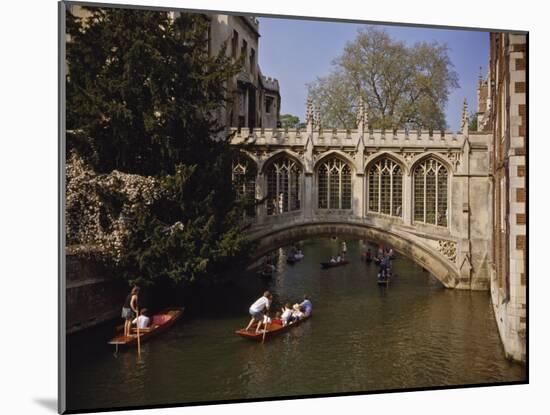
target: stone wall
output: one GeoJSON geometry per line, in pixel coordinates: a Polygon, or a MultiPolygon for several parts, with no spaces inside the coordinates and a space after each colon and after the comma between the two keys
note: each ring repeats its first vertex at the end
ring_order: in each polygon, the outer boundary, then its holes
{"type": "Polygon", "coordinates": [[[83,258],[77,255],[66,254],[66,319],[67,333],[72,333],[110,320],[119,316],[128,290],[127,283],[113,276],[100,264],[91,260],[83,258]]]}
{"type": "Polygon", "coordinates": [[[527,142],[526,127],[526,78],[527,40],[525,35],[506,33],[491,33],[491,45],[490,78],[492,82],[491,96],[494,107],[491,118],[494,134],[493,148],[494,206],[495,212],[493,230],[494,237],[491,288],[494,312],[506,355],[515,360],[526,361],[526,264],[527,256],[526,213],[526,148],[527,142]]]}

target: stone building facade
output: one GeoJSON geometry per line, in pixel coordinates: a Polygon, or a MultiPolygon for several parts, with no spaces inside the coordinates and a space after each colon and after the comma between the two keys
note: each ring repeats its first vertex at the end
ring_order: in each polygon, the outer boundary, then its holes
{"type": "Polygon", "coordinates": [[[240,73],[227,83],[228,101],[225,109],[220,112],[220,118],[227,128],[276,128],[279,123],[281,101],[278,80],[262,75],[258,59],[259,54],[260,24],[254,16],[247,16],[212,14],[206,16],[210,21],[209,34],[209,50],[211,54],[217,54],[225,42],[227,46],[227,54],[235,61],[242,58],[243,67],[240,73]]]}
{"type": "MultiPolygon", "coordinates": [[[[242,59],[243,67],[240,73],[228,82],[227,89],[228,93],[226,107],[219,110],[217,117],[229,132],[230,127],[243,128],[275,128],[280,126],[280,113],[281,101],[279,84],[277,79],[269,77],[263,75],[258,62],[260,33],[260,24],[257,18],[249,16],[201,13],[209,21],[208,46],[208,53],[212,55],[218,54],[225,42],[227,47],[226,52],[234,61],[242,59]]],[[[80,5],[68,5],[68,10],[76,16],[82,18],[89,16],[89,12],[80,5]]],[[[169,13],[174,20],[181,12],[176,11],[169,13]]]]}
{"type": "Polygon", "coordinates": [[[491,168],[493,179],[493,235],[491,281],[491,294],[496,319],[500,334],[507,356],[515,360],[526,361],[526,327],[527,235],[526,231],[527,197],[526,175],[527,121],[526,83],[527,39],[526,34],[500,33],[490,33],[490,52],[489,73],[487,79],[480,84],[480,98],[478,112],[478,129],[492,131],[493,137],[491,148],[491,168]]]}

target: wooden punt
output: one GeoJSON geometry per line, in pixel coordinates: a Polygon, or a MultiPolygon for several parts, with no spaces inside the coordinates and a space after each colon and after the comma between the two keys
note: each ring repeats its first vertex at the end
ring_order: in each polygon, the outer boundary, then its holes
{"type": "Polygon", "coordinates": [[[293,255],[289,255],[287,258],[287,263],[293,265],[297,262],[299,262],[304,256],[303,254],[299,255],[300,254],[295,254],[293,255]]]}
{"type": "MultiPolygon", "coordinates": [[[[301,324],[305,321],[312,317],[311,313],[310,315],[299,320],[286,326],[281,325],[276,323],[269,323],[267,327],[265,338],[268,339],[277,335],[282,334],[301,324]]],[[[242,329],[235,331],[235,335],[236,334],[244,338],[261,342],[263,339],[263,330],[256,334],[256,322],[249,331],[242,329]]]]}
{"type": "Polygon", "coordinates": [[[273,275],[275,271],[274,270],[264,269],[256,272],[258,277],[267,279],[272,278],[273,275]]]}
{"type": "Polygon", "coordinates": [[[288,258],[287,256],[286,262],[291,265],[293,265],[297,262],[300,261],[294,257],[289,256],[288,258]]]}
{"type": "Polygon", "coordinates": [[[333,263],[329,262],[322,262],[321,264],[321,268],[325,269],[335,267],[346,265],[350,262],[347,260],[341,260],[343,261],[333,263]]]}
{"type": "MultiPolygon", "coordinates": [[[[183,314],[184,308],[172,307],[171,308],[167,308],[158,313],[154,314],[151,318],[151,326],[145,329],[140,329],[140,344],[148,340],[152,337],[165,331],[173,325],[183,314]]],[[[131,336],[124,336],[123,331],[124,325],[117,327],[117,334],[107,343],[112,345],[130,347],[137,346],[137,328],[132,328],[132,334],[136,334],[131,336]]]]}

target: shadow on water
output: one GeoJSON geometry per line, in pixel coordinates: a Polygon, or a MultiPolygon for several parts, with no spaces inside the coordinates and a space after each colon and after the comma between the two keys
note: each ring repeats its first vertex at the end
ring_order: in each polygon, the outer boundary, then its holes
{"type": "Polygon", "coordinates": [[[347,240],[349,265],[323,270],[319,265],[340,251],[342,240],[326,238],[304,241],[301,245],[305,258],[293,265],[286,264],[286,250],[279,250],[275,260],[276,271],[271,279],[258,278],[254,273],[244,273],[231,284],[221,289],[207,289],[186,302],[186,316],[170,330],[143,345],[140,362],[134,349],[120,353],[116,359],[106,343],[114,325],[106,325],[69,338],[68,400],[70,409],[162,404],[364,391],[517,381],[525,379],[525,367],[505,360],[488,293],[447,290],[438,281],[408,259],[398,255],[393,262],[395,277],[387,288],[376,283],[377,266],[361,261],[361,253],[367,248],[362,242],[347,240]],[[315,306],[312,319],[262,345],[236,336],[233,332],[248,322],[248,306],[267,289],[274,293],[274,309],[285,302],[296,303],[308,292],[315,306]]]}

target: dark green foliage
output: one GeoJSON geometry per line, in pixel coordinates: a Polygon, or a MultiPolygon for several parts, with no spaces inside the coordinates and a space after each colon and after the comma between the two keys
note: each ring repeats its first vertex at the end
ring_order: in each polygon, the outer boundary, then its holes
{"type": "Polygon", "coordinates": [[[469,118],[469,131],[477,131],[478,125],[477,115],[475,112],[471,112],[469,118]]]}
{"type": "MultiPolygon", "coordinates": [[[[124,246],[117,260],[118,265],[129,280],[146,284],[166,277],[177,282],[212,281],[230,269],[244,266],[250,248],[240,224],[243,208],[236,196],[231,183],[231,163],[233,152],[214,114],[225,104],[225,84],[240,68],[226,57],[224,48],[215,56],[208,55],[208,22],[204,16],[184,13],[173,21],[166,12],[121,9],[86,8],[91,15],[82,19],[67,14],[67,62],[68,68],[67,93],[67,154],[77,153],[98,174],[110,175],[114,170],[127,174],[154,177],[160,184],[160,196],[151,201],[132,201],[131,216],[123,219],[132,224],[124,235],[124,246]]],[[[115,192],[104,189],[98,193],[101,230],[109,230],[109,218],[118,219],[124,203],[131,203],[115,192]]]]}

